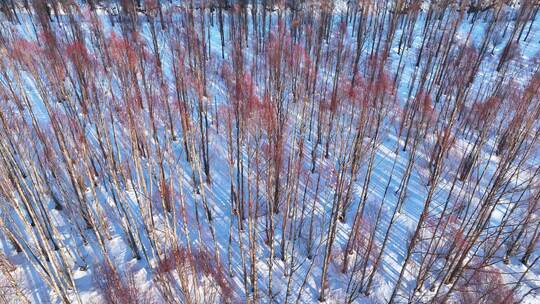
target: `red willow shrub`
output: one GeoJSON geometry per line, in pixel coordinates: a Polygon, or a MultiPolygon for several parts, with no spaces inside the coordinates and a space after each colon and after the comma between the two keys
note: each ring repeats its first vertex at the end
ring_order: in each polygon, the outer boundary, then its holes
{"type": "MultiPolygon", "coordinates": [[[[217,288],[221,302],[229,303],[234,301],[234,292],[225,272],[223,266],[214,259],[214,255],[205,248],[188,250],[186,247],[176,247],[169,254],[160,261],[157,269],[158,273],[165,274],[171,274],[174,270],[180,275],[186,275],[190,270],[194,271],[193,276],[200,284],[205,279],[211,279],[217,288]]],[[[184,290],[184,296],[188,296],[188,291],[184,290]]],[[[202,292],[211,292],[205,290],[202,292]]]]}
{"type": "Polygon", "coordinates": [[[104,262],[96,268],[93,278],[95,284],[101,293],[102,294],[104,303],[111,304],[129,303],[140,304],[144,304],[153,302],[138,288],[133,273],[127,273],[123,274],[119,273],[117,269],[108,262],[104,262]]]}
{"type": "Polygon", "coordinates": [[[468,271],[471,276],[467,283],[462,285],[457,291],[457,299],[458,303],[468,304],[471,303],[501,303],[502,300],[506,298],[505,303],[516,303],[516,298],[510,284],[506,284],[500,271],[500,270],[494,267],[487,267],[479,269],[472,269],[468,271]]]}

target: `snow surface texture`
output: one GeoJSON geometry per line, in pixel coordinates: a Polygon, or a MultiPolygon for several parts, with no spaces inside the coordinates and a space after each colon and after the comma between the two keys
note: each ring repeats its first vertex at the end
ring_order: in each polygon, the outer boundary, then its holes
{"type": "MultiPolygon", "coordinates": [[[[60,164],[60,176],[43,178],[54,180],[50,190],[36,184],[30,171],[25,179],[28,187],[42,200],[54,228],[54,237],[60,248],[55,254],[63,254],[75,286],[67,295],[71,302],[100,303],[105,300],[97,278],[99,266],[104,263],[103,245],[113,265],[154,303],[165,302],[157,286],[155,271],[161,263],[155,248],[169,253],[177,246],[212,252],[198,255],[199,259],[219,257],[193,288],[200,302],[222,302],[223,296],[210,299],[211,289],[222,289],[216,269],[226,274],[227,285],[232,286],[232,302],[246,302],[243,266],[257,271],[258,300],[263,303],[313,303],[319,298],[323,262],[340,165],[339,144],[352,147],[352,122],[360,120],[360,110],[350,111],[345,102],[340,103],[333,135],[328,137],[331,153],[325,158],[327,136],[316,146],[317,127],[307,120],[311,109],[300,101],[293,102],[293,88],[287,87],[283,95],[287,105],[284,125],[274,127],[284,129],[283,167],[278,186],[285,188],[290,178],[297,183],[282,193],[274,224],[273,251],[267,246],[268,203],[271,199],[267,181],[271,165],[270,158],[261,157],[261,192],[255,197],[255,149],[272,150],[271,143],[264,135],[260,145],[249,151],[247,142],[257,139],[253,134],[244,135],[245,146],[238,153],[245,166],[242,179],[238,178],[235,155],[231,166],[228,127],[235,141],[234,125],[228,121],[232,99],[223,66],[232,67],[234,54],[227,11],[224,24],[226,36],[223,60],[219,27],[215,11],[213,21],[206,20],[206,93],[201,98],[192,82],[187,85],[191,99],[203,102],[209,117],[193,114],[192,134],[184,136],[176,99],[174,68],[180,57],[172,52],[170,38],[176,34],[170,27],[163,31],[156,21],[157,41],[165,85],[161,98],[155,99],[156,125],[154,131],[147,107],[136,109],[136,96],[123,96],[122,80],[112,78],[123,73],[115,70],[122,64],[103,65],[100,52],[92,38],[92,13],[85,7],[78,17],[89,54],[97,62],[94,72],[101,100],[104,129],[87,121],[87,116],[95,115],[99,107],[91,105],[88,114],[54,100],[57,95],[49,82],[44,89],[36,80],[35,73],[44,75],[51,66],[37,66],[35,71],[3,61],[2,87],[20,76],[25,87],[12,88],[29,103],[24,109],[3,101],[1,112],[30,128],[20,128],[11,140],[25,149],[11,161],[31,169],[30,159],[38,165],[38,152],[45,152],[45,145],[35,140],[39,127],[50,141],[50,148],[57,159],[62,157],[54,138],[51,125],[59,122],[65,133],[74,132],[85,140],[68,140],[71,152],[84,146],[92,151],[99,172],[111,172],[111,159],[105,159],[99,147],[100,131],[117,137],[116,147],[108,147],[130,180],[122,180],[122,185],[116,185],[113,177],[102,174],[90,179],[90,162],[73,155],[75,169],[81,176],[86,192],[82,193],[96,219],[103,218],[107,224],[96,224],[107,237],[101,246],[95,233],[84,227],[66,169],[60,164]],[[199,121],[206,120],[211,181],[207,183],[202,170],[188,161],[183,137],[193,140],[197,157],[201,157],[199,121]],[[243,199],[248,210],[242,231],[231,202],[238,180],[251,189],[243,199]],[[147,155],[139,165],[134,160],[138,147],[131,146],[129,125],[143,138],[147,155]],[[165,155],[165,178],[174,212],[167,211],[157,157],[158,153],[165,155]],[[133,227],[136,245],[147,250],[136,260],[125,227],[133,227]],[[171,136],[164,102],[171,103],[177,139],[171,136]],[[252,242],[256,244],[256,262],[251,264],[247,253],[252,242]],[[299,177],[286,175],[287,168],[302,167],[299,177]],[[61,210],[55,210],[54,194],[66,206],[61,210]],[[288,201],[293,203],[287,223],[283,223],[288,201]],[[127,121],[127,107],[133,107],[135,121],[127,121]],[[268,297],[270,270],[273,300],[268,297]],[[303,148],[304,159],[297,159],[300,144],[303,148]],[[255,235],[250,237],[248,225],[255,225],[255,235]],[[311,172],[312,159],[317,156],[315,173],[311,172]],[[42,90],[48,93],[51,101],[44,100],[42,90]],[[286,227],[286,241],[282,241],[283,227],[286,227]],[[151,221],[156,230],[149,232],[148,226],[151,221]],[[310,226],[314,237],[308,241],[310,226]],[[281,256],[283,243],[287,257],[281,256]],[[308,242],[313,247],[308,255],[308,242]]],[[[351,204],[344,219],[338,222],[329,264],[326,302],[343,303],[359,278],[351,278],[351,271],[342,273],[342,260],[358,207],[365,205],[359,231],[363,235],[373,234],[376,248],[381,246],[402,190],[400,184],[410,158],[416,158],[402,207],[395,218],[378,269],[372,269],[372,258],[367,266],[368,273],[374,273],[371,293],[354,299],[356,303],[386,303],[391,295],[405,259],[408,243],[422,213],[429,187],[429,156],[437,139],[436,134],[424,134],[422,143],[414,155],[403,149],[405,135],[398,136],[399,120],[406,103],[417,95],[417,88],[409,86],[418,78],[416,61],[426,34],[422,32],[427,16],[425,7],[418,15],[411,39],[399,53],[399,38],[407,27],[398,23],[385,68],[390,81],[399,70],[402,74],[385,98],[393,101],[383,106],[385,119],[379,134],[363,139],[362,147],[374,149],[372,171],[368,172],[369,152],[365,156],[352,185],[351,204]]],[[[21,287],[28,300],[33,303],[62,303],[58,293],[45,282],[43,272],[33,260],[48,263],[38,249],[38,239],[24,222],[24,212],[14,212],[11,206],[24,206],[19,192],[9,197],[2,193],[2,229],[13,231],[38,257],[17,253],[7,234],[1,233],[0,250],[15,268],[9,274],[21,287]]],[[[470,202],[478,203],[496,170],[499,159],[490,153],[497,144],[497,138],[488,138],[476,161],[486,174],[479,177],[481,169],[471,173],[481,181],[477,189],[474,181],[457,183],[456,189],[450,189],[452,180],[459,168],[454,159],[471,151],[474,142],[462,134],[455,134],[455,143],[446,157],[449,164],[442,174],[430,203],[429,214],[437,218],[452,191],[452,206],[471,196],[470,202]]],[[[500,43],[489,47],[489,54],[483,58],[472,83],[468,102],[487,97],[474,95],[498,84],[499,76],[496,68],[512,29],[516,11],[510,7],[502,21],[500,43]]],[[[538,68],[540,24],[538,20],[532,24],[528,41],[519,41],[519,53],[512,59],[506,72],[518,88],[524,88],[538,68]]],[[[30,56],[34,49],[46,49],[44,37],[35,37],[35,19],[21,11],[19,24],[3,21],[3,32],[10,41],[19,41],[21,56],[30,56]]],[[[466,15],[459,25],[451,52],[479,48],[493,11],[489,10],[476,16],[466,15]]],[[[266,73],[258,73],[258,68],[267,72],[262,55],[254,53],[256,41],[249,39],[243,44],[245,65],[249,70],[242,79],[252,84],[259,103],[264,103],[266,73]]],[[[320,63],[316,96],[311,102],[330,107],[332,85],[335,63],[320,63]]],[[[527,267],[513,256],[507,264],[501,261],[506,249],[502,245],[490,269],[498,269],[509,286],[518,281],[527,267]]],[[[97,20],[102,24],[105,37],[117,36],[106,42],[110,48],[122,49],[121,22],[103,9],[98,9],[97,20]]],[[[481,236],[486,239],[520,199],[523,191],[504,195],[481,236]]],[[[525,303],[538,303],[540,297],[529,291],[540,288],[540,267],[536,264],[516,290],[525,303]]],[[[408,302],[422,255],[413,254],[404,274],[397,302],[408,302]]],[[[341,3],[332,15],[332,28],[322,52],[339,52],[338,27],[348,8],[341,3]]],[[[154,63],[152,31],[144,14],[139,14],[139,37],[147,49],[148,68],[154,63]]],[[[539,163],[536,149],[523,166],[528,168],[512,179],[512,184],[527,182],[539,163]]],[[[343,52],[356,50],[356,32],[351,21],[345,29],[343,52]]],[[[366,37],[360,64],[362,77],[368,79],[368,53],[375,41],[366,37]]],[[[59,15],[51,24],[58,33],[70,32],[67,15],[59,15]]],[[[416,295],[417,302],[429,301],[434,294],[428,285],[438,283],[429,277],[425,288],[416,295]]],[[[267,25],[279,39],[278,10],[267,14],[267,25]]],[[[484,254],[488,246],[480,245],[469,252],[468,261],[484,254]]],[[[263,128],[264,118],[253,114],[247,123],[263,128]]],[[[456,12],[440,15],[442,25],[455,19],[456,12]]],[[[445,95],[433,105],[435,112],[444,111],[445,95]]],[[[356,250],[349,255],[350,268],[362,256],[356,250]]],[[[458,237],[450,228],[434,239],[458,237]]],[[[352,67],[348,61],[342,77],[350,80],[352,67]]],[[[159,71],[153,69],[148,75],[156,85],[159,71]]],[[[182,44],[184,59],[194,49],[182,44]]],[[[294,55],[306,67],[309,60],[301,57],[299,52],[294,55]]],[[[444,260],[440,258],[432,269],[436,273],[444,260]]],[[[463,218],[471,216],[476,205],[472,204],[463,218]]],[[[143,104],[149,105],[150,96],[143,92],[143,104]]],[[[65,88],[80,89],[66,79],[65,88]]],[[[247,16],[248,28],[253,31],[252,16],[247,16]]],[[[142,88],[144,77],[133,75],[142,88]]],[[[527,213],[526,208],[519,207],[516,216],[527,213]]],[[[75,99],[75,92],[64,92],[67,98],[75,99]]],[[[9,141],[1,139],[3,149],[8,149],[9,141]]],[[[346,100],[343,88],[337,98],[346,100]]],[[[18,303],[21,299],[14,295],[10,302],[18,303]]],[[[314,61],[314,54],[308,51],[307,57],[314,61]]],[[[535,249],[531,261],[540,253],[535,249]]],[[[70,62],[69,74],[74,75],[70,62]]],[[[198,113],[194,102],[193,113],[198,113]]]]}

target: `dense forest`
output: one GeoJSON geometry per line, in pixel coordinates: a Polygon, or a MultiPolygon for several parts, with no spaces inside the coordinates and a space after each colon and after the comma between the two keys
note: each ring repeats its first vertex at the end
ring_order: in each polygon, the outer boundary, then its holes
{"type": "Polygon", "coordinates": [[[540,3],[535,0],[163,0],[0,0],[0,302],[9,303],[418,303],[539,303],[540,293],[540,3]]]}

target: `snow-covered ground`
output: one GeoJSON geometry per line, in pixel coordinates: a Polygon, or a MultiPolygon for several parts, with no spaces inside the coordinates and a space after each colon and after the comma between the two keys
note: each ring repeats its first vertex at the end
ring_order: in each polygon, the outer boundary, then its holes
{"type": "MultiPolygon", "coordinates": [[[[165,151],[167,178],[173,184],[176,218],[171,218],[163,208],[154,210],[157,239],[162,240],[164,248],[171,248],[174,242],[218,251],[222,265],[233,288],[235,302],[244,302],[243,267],[240,245],[247,247],[250,242],[247,230],[242,232],[242,242],[237,237],[237,219],[232,214],[229,164],[225,112],[211,110],[209,136],[212,181],[199,193],[193,192],[193,167],[186,159],[186,152],[181,140],[172,141],[165,122],[158,122],[159,144],[152,139],[150,121],[136,121],[135,125],[149,138],[150,154],[159,146],[165,151]],[[212,214],[211,222],[205,219],[202,200],[208,201],[212,214]],[[174,220],[176,236],[171,236],[169,224],[174,220]],[[183,225],[188,225],[189,234],[184,236],[183,225]],[[196,228],[200,221],[201,231],[196,228]]],[[[317,172],[310,173],[311,156],[315,127],[309,140],[304,141],[306,157],[300,166],[306,167],[298,181],[298,207],[287,228],[297,233],[298,241],[285,241],[289,258],[284,261],[280,259],[283,210],[275,218],[274,253],[265,244],[266,207],[262,199],[252,199],[261,206],[256,217],[256,264],[260,302],[273,302],[267,297],[270,266],[272,269],[272,290],[274,303],[313,303],[319,296],[326,237],[331,216],[336,174],[339,165],[335,154],[324,159],[324,143],[318,146],[317,172]],[[314,258],[310,259],[306,254],[309,220],[314,222],[314,258]],[[319,194],[314,189],[320,178],[319,194]],[[288,273],[293,262],[294,273],[288,273]],[[300,211],[305,215],[301,222],[300,211]]],[[[427,15],[421,11],[416,22],[417,34],[404,51],[403,62],[399,62],[398,46],[402,28],[396,31],[386,66],[388,76],[393,77],[399,67],[403,66],[402,76],[394,92],[397,96],[394,109],[389,109],[387,124],[382,128],[368,188],[365,215],[367,226],[374,224],[380,204],[384,204],[375,235],[376,245],[380,246],[398,200],[398,191],[411,151],[402,151],[403,136],[398,140],[397,120],[409,96],[410,79],[415,77],[415,62],[423,37],[421,29],[427,15]]],[[[135,227],[139,234],[137,241],[146,248],[151,248],[145,221],[148,211],[141,204],[141,181],[124,182],[125,193],[112,194],[110,177],[100,177],[96,186],[89,186],[85,195],[96,207],[95,212],[101,209],[111,225],[108,229],[110,237],[104,245],[113,264],[124,272],[124,277],[132,276],[137,286],[152,295],[157,303],[164,302],[156,288],[154,268],[158,262],[153,253],[147,258],[135,259],[128,243],[124,226],[135,227]],[[119,210],[113,194],[126,203],[129,210],[119,210]]],[[[425,148],[419,148],[403,206],[389,232],[389,240],[374,278],[373,291],[368,297],[359,297],[354,303],[386,303],[390,297],[405,258],[410,235],[415,228],[423,208],[428,189],[429,143],[435,140],[432,134],[425,138],[425,148]]],[[[89,238],[86,244],[75,229],[76,218],[68,218],[66,210],[53,210],[54,202],[47,196],[47,205],[63,251],[71,268],[76,289],[71,291],[70,298],[73,302],[102,303],[102,293],[95,281],[96,267],[104,261],[94,233],[82,231],[89,238]]],[[[367,168],[362,165],[353,185],[352,204],[344,221],[339,221],[328,273],[328,303],[343,303],[347,297],[350,274],[341,272],[341,263],[357,207],[361,203],[367,168]]],[[[31,303],[61,303],[53,290],[44,282],[31,257],[16,252],[3,233],[0,239],[0,249],[16,268],[11,274],[22,287],[31,303]]],[[[218,23],[215,19],[208,32],[210,48],[208,67],[208,106],[218,109],[230,103],[226,85],[220,75],[224,63],[231,63],[232,45],[225,45],[225,59],[221,59],[221,42],[218,23]]],[[[537,54],[540,50],[540,21],[536,20],[528,41],[519,43],[520,54],[512,62],[508,72],[516,83],[523,86],[538,68],[537,54]]],[[[473,183],[459,183],[457,190],[449,190],[453,176],[449,170],[444,172],[431,204],[430,214],[440,214],[449,192],[480,197],[489,176],[485,176],[477,193],[469,193],[473,183]]],[[[495,85],[499,76],[495,68],[505,44],[504,40],[482,61],[472,86],[472,91],[495,85]]],[[[465,18],[459,27],[454,44],[478,48],[482,42],[488,12],[473,23],[470,18],[465,18]]],[[[47,111],[32,75],[21,70],[26,83],[24,90],[31,101],[39,124],[45,126],[51,123],[51,115],[47,111]]],[[[295,154],[295,132],[302,123],[301,104],[291,104],[287,114],[285,155],[295,154]]],[[[168,41],[170,34],[160,34],[158,43],[169,96],[174,94],[173,61],[168,41]]],[[[518,280],[526,267],[515,257],[507,264],[499,261],[493,266],[501,270],[505,281],[510,284],[518,280]]],[[[116,130],[120,137],[118,158],[124,158],[123,165],[138,171],[130,157],[135,153],[128,140],[129,129],[116,130]]],[[[21,24],[3,23],[3,28],[30,41],[36,40],[29,17],[21,13],[21,24]]],[[[155,189],[159,187],[156,163],[146,162],[141,165],[143,181],[155,189]]],[[[413,289],[420,255],[413,255],[413,262],[408,266],[401,286],[404,291],[413,289]]],[[[97,81],[105,92],[109,103],[113,103],[113,95],[121,99],[119,84],[114,80],[104,78],[97,81]]],[[[540,286],[540,266],[536,265],[519,290],[520,295],[540,286]]],[[[480,156],[481,162],[489,168],[487,175],[492,174],[498,159],[488,154],[488,148],[497,143],[491,138],[480,156]]],[[[99,17],[107,36],[114,31],[121,37],[119,23],[113,24],[102,10],[99,17]]],[[[459,136],[450,154],[462,155],[471,147],[471,142],[459,136]]],[[[150,51],[152,46],[150,28],[141,14],[140,33],[150,51]]],[[[98,146],[96,126],[87,125],[83,133],[90,146],[98,146]]],[[[253,52],[254,40],[245,45],[245,61],[259,60],[253,52]]],[[[345,45],[354,51],[355,31],[348,26],[345,45]]],[[[494,226],[503,218],[506,208],[502,203],[491,218],[494,226]]],[[[13,114],[31,125],[31,118],[27,109],[21,112],[15,109],[13,114]]],[[[533,292],[523,300],[527,303],[538,303],[540,296],[533,292]]],[[[262,79],[255,78],[257,95],[263,96],[262,79]]],[[[81,17],[83,31],[88,32],[91,28],[87,17],[81,17]]],[[[320,78],[331,80],[333,71],[320,70],[320,78]]],[[[160,199],[159,194],[142,200],[151,201],[159,207],[160,199]]],[[[342,6],[333,16],[336,24],[345,10],[342,6]]],[[[539,165],[537,156],[530,159],[531,172],[539,165]]],[[[267,22],[277,23],[277,12],[272,12],[267,22]]],[[[242,151],[246,164],[253,151],[242,151]]],[[[31,231],[21,229],[21,234],[31,239],[31,231]]],[[[89,51],[97,56],[97,51],[88,40],[89,51]]],[[[66,19],[64,23],[52,22],[53,26],[68,27],[66,19]]],[[[9,204],[3,202],[2,213],[10,211],[9,204]]],[[[434,105],[436,111],[442,111],[443,102],[434,105]]],[[[336,128],[348,126],[345,121],[341,121],[336,128]]],[[[371,41],[367,40],[364,50],[371,48],[371,41]]],[[[115,116],[116,126],[121,127],[120,118],[115,116]]],[[[425,290],[426,300],[434,292],[425,290]]],[[[16,135],[29,138],[35,134],[21,134],[16,135]]],[[[398,298],[397,302],[406,302],[408,298],[398,298]]],[[[350,264],[357,255],[350,255],[350,264]]],[[[536,249],[532,260],[540,253],[536,249]]],[[[163,108],[158,115],[165,116],[163,108]]],[[[352,145],[352,138],[345,142],[352,145]]],[[[229,31],[227,21],[225,31],[229,31]]]]}

